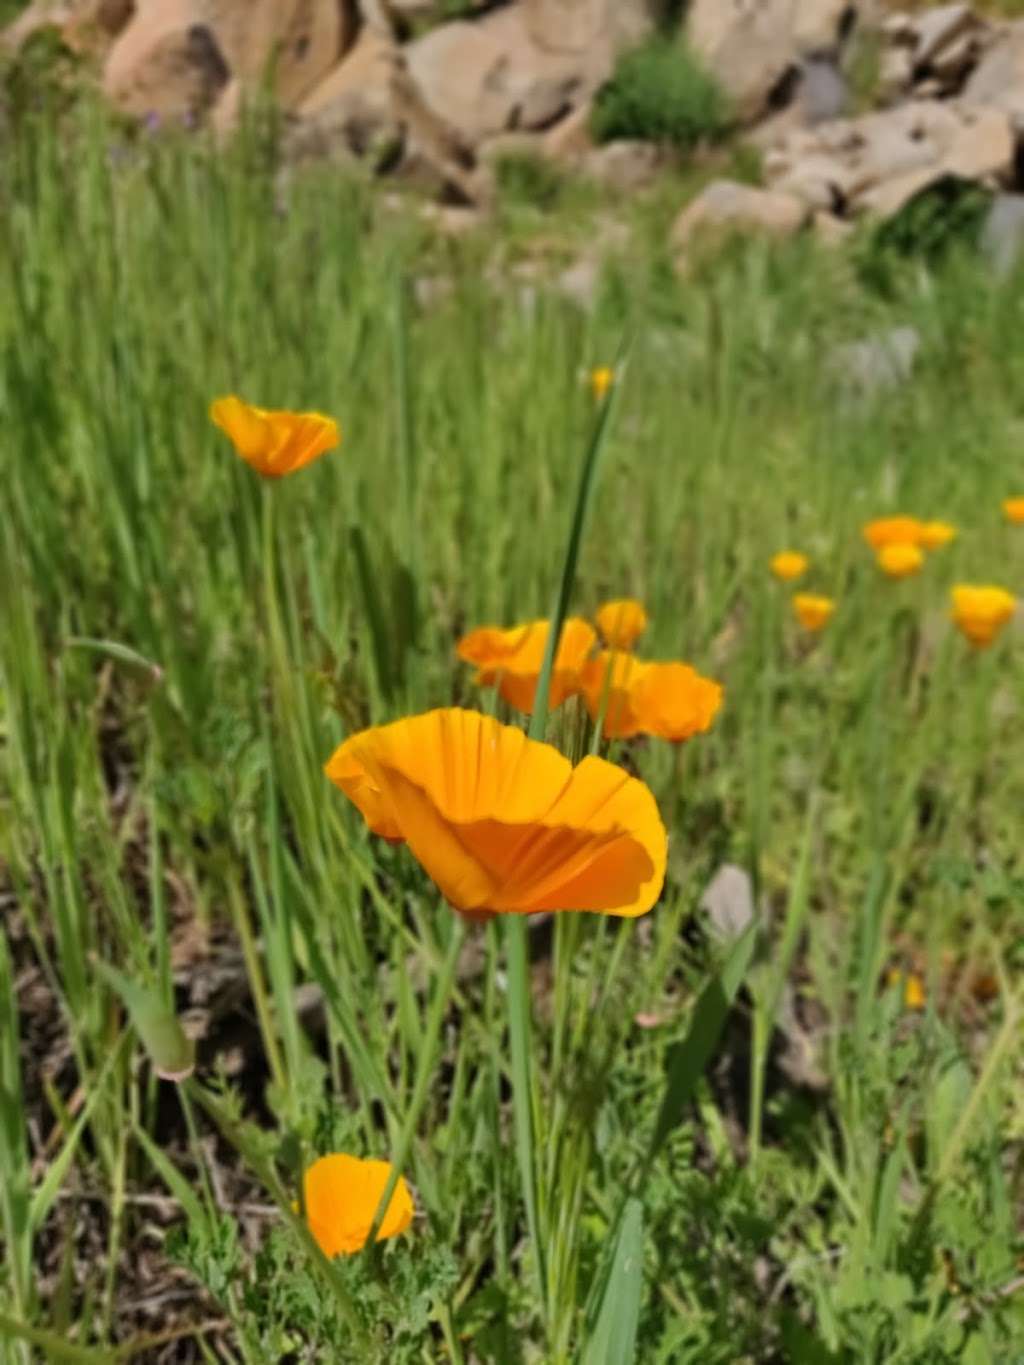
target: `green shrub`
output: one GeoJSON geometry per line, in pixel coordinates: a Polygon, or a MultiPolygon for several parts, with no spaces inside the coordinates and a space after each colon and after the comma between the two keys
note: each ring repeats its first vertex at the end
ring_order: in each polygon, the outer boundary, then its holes
{"type": "Polygon", "coordinates": [[[980,186],[948,175],[915,197],[896,214],[862,238],[854,257],[860,278],[866,286],[887,297],[895,296],[909,261],[918,261],[934,269],[941,265],[944,259],[957,250],[974,252],[977,248],[984,221],[991,205],[991,192],[980,186]]]}
{"type": "Polygon", "coordinates": [[[667,143],[682,151],[690,151],[700,140],[719,138],[728,124],[728,104],[718,84],[682,42],[656,39],[622,55],[611,78],[597,95],[591,129],[599,143],[622,137],[667,143]]]}

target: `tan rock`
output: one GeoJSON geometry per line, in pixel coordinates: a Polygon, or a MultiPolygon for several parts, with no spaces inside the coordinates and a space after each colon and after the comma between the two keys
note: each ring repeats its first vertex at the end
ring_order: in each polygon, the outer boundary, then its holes
{"type": "Polygon", "coordinates": [[[391,80],[395,114],[404,128],[405,146],[401,166],[403,175],[429,192],[455,194],[468,204],[486,204],[493,199],[495,186],[488,167],[476,167],[471,148],[458,131],[428,105],[404,62],[398,65],[391,80]]]}
{"type": "Polygon", "coordinates": [[[336,68],[309,93],[298,107],[300,140],[310,152],[319,144],[326,148],[344,147],[358,154],[365,153],[376,139],[397,135],[398,125],[392,94],[392,85],[400,58],[396,43],[377,29],[367,26],[362,31],[355,45],[336,68]]]}
{"type": "Polygon", "coordinates": [[[853,225],[829,212],[818,211],[813,215],[812,226],[816,239],[824,246],[831,248],[836,248],[846,243],[854,230],[853,225]]]}
{"type": "Polygon", "coordinates": [[[947,92],[958,90],[966,77],[976,64],[980,54],[982,45],[981,28],[962,33],[959,38],[943,47],[933,58],[929,68],[940,83],[943,90],[947,92]]]}
{"type": "Polygon", "coordinates": [[[601,284],[602,272],[601,261],[592,255],[585,255],[560,273],[555,282],[555,286],[559,293],[585,311],[591,311],[596,304],[601,284]]]}
{"type": "Polygon", "coordinates": [[[723,86],[743,120],[753,120],[766,110],[773,93],[800,57],[814,50],[836,47],[844,30],[847,13],[860,7],[845,0],[730,0],[693,0],[687,19],[687,32],[690,44],[723,86]]]}
{"type": "Polygon", "coordinates": [[[345,0],[201,0],[200,7],[217,9],[219,17],[213,25],[234,73],[247,83],[263,81],[272,61],[276,95],[285,108],[292,108],[331,71],[356,40],[358,22],[354,5],[345,0]]]}
{"type": "Polygon", "coordinates": [[[530,38],[541,48],[553,52],[587,54],[603,49],[612,55],[628,46],[634,46],[648,36],[666,12],[666,5],[655,0],[520,0],[530,38]]]}
{"type": "Polygon", "coordinates": [[[879,218],[886,219],[896,215],[914,198],[942,178],[943,173],[935,164],[908,171],[876,184],[859,197],[858,207],[867,213],[879,218]]]}
{"type": "Polygon", "coordinates": [[[10,50],[17,50],[36,32],[43,28],[53,27],[58,29],[65,44],[74,51],[91,54],[101,54],[127,25],[136,8],[135,0],[33,0],[0,34],[0,42],[10,50]]]}
{"type": "Polygon", "coordinates": [[[788,195],[807,205],[809,209],[831,211],[845,204],[853,192],[856,174],[839,159],[820,154],[803,157],[779,175],[771,177],[770,186],[775,192],[788,195]]]}
{"type": "Polygon", "coordinates": [[[758,0],[740,5],[723,4],[721,0],[695,0],[688,14],[687,32],[690,45],[723,87],[741,118],[752,121],[765,110],[771,93],[792,63],[795,55],[789,5],[783,0],[758,0]]]}
{"type": "Polygon", "coordinates": [[[879,33],[887,44],[912,47],[918,42],[914,16],[902,11],[896,11],[885,16],[879,26],[879,33]]]}
{"type": "Polygon", "coordinates": [[[904,108],[872,116],[856,121],[861,146],[852,159],[856,171],[854,189],[864,189],[938,164],[942,149],[936,138],[927,135],[923,127],[907,116],[904,108]]]}
{"type": "Polygon", "coordinates": [[[35,33],[41,29],[51,27],[62,29],[73,20],[76,7],[72,0],[33,0],[30,4],[3,29],[2,37],[3,45],[10,50],[17,50],[35,33]]]}
{"type": "Polygon", "coordinates": [[[583,157],[595,146],[590,130],[594,102],[588,99],[579,105],[543,134],[543,147],[545,154],[559,160],[574,161],[583,157]]]}
{"type": "Polygon", "coordinates": [[[215,104],[230,80],[230,67],[210,25],[197,23],[185,24],[166,6],[165,22],[141,27],[136,17],[110,51],[104,70],[104,88],[107,95],[121,111],[139,118],[184,119],[202,116],[215,104]]]}
{"type": "Polygon", "coordinates": [[[910,50],[902,46],[893,46],[883,53],[879,64],[878,77],[879,96],[883,100],[892,100],[902,95],[910,88],[913,78],[913,58],[910,50]]]}
{"type": "Polygon", "coordinates": [[[450,237],[461,237],[479,228],[486,220],[481,211],[473,207],[464,205],[444,205],[432,203],[425,203],[420,206],[420,216],[443,235],[450,237]]]}
{"type": "Polygon", "coordinates": [[[94,57],[103,56],[134,16],[136,8],[135,0],[90,0],[77,5],[74,13],[62,30],[63,41],[71,50],[94,57]]]}
{"type": "Polygon", "coordinates": [[[851,5],[849,0],[793,0],[793,38],[798,54],[833,48],[844,31],[850,14],[861,17],[868,12],[869,6],[863,1],[851,5]]]}
{"type": "Polygon", "coordinates": [[[943,163],[944,172],[967,179],[989,181],[995,178],[1011,178],[1014,170],[1016,142],[1009,114],[1000,109],[983,109],[965,123],[951,145],[943,163]]]}
{"type": "Polygon", "coordinates": [[[547,52],[533,41],[520,6],[514,5],[498,10],[476,23],[459,22],[443,25],[407,45],[404,51],[409,74],[426,105],[470,144],[513,128],[536,129],[552,125],[608,73],[594,74],[593,56],[547,52]]]}
{"type": "Polygon", "coordinates": [[[720,180],[709,184],[677,217],[670,234],[670,245],[678,252],[685,251],[700,237],[733,231],[762,233],[772,237],[783,238],[794,235],[809,218],[808,206],[792,196],[756,188],[736,182],[720,180]]]}
{"type": "Polygon", "coordinates": [[[228,82],[219,97],[211,113],[210,124],[219,139],[226,139],[235,133],[242,119],[246,103],[246,89],[239,77],[233,77],[228,82]]]}
{"type": "Polygon", "coordinates": [[[657,176],[663,161],[659,148],[654,143],[629,139],[620,139],[594,149],[583,158],[582,167],[584,173],[606,187],[625,193],[631,192],[651,183],[657,176]]]}
{"type": "Polygon", "coordinates": [[[964,35],[981,27],[970,6],[964,3],[953,3],[926,10],[914,19],[914,58],[917,66],[930,66],[946,46],[964,35]]]}
{"type": "Polygon", "coordinates": [[[904,121],[902,155],[886,158],[879,156],[877,142],[871,176],[866,181],[857,203],[864,211],[883,218],[891,217],[931,185],[948,176],[988,183],[1012,175],[1015,153],[1015,142],[1010,117],[1000,109],[959,112],[956,105],[936,102],[932,110],[922,104],[918,111],[908,110],[909,115],[917,113],[919,121],[904,121]]]}
{"type": "Polygon", "coordinates": [[[994,106],[1015,115],[1024,116],[1024,20],[1006,26],[995,38],[989,51],[985,54],[963,88],[962,99],[967,104],[994,106]]]}
{"type": "Polygon", "coordinates": [[[172,113],[195,104],[196,32],[203,31],[232,76],[246,85],[258,84],[273,69],[275,93],[286,108],[292,107],[333,68],[355,38],[356,16],[349,4],[333,0],[150,0],[139,7],[108,55],[104,71],[104,87],[113,102],[130,113],[172,113]]]}

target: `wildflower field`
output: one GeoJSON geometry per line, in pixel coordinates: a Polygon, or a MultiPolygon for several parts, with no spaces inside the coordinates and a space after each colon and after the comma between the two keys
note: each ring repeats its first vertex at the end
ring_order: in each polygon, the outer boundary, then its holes
{"type": "Polygon", "coordinates": [[[1024,986],[1024,640],[1013,616],[1024,567],[1024,276],[998,280],[965,251],[931,266],[795,245],[733,244],[682,279],[654,241],[659,204],[619,206],[633,234],[588,310],[516,272],[529,251],[570,252],[607,204],[568,204],[546,220],[510,204],[481,232],[450,241],[372,187],[325,169],[280,180],[261,137],[220,153],[184,136],[126,138],[83,104],[70,131],[28,119],[0,164],[0,460],[0,1361],[276,1361],[899,1365],[1024,1363],[1024,986]],[[876,392],[850,388],[842,347],[908,324],[921,336],[914,374],[876,392]]]}

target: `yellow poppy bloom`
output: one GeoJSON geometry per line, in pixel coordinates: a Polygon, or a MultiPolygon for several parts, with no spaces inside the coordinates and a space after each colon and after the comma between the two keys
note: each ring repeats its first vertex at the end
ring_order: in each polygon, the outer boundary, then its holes
{"type": "Polygon", "coordinates": [[[647,614],[642,604],[634,599],[617,599],[605,603],[598,610],[595,616],[596,624],[606,644],[612,649],[631,650],[639,636],[645,631],[648,624],[647,614]]]}
{"type": "Polygon", "coordinates": [[[373,831],[404,841],[451,906],[468,918],[481,921],[497,914],[548,911],[590,911],[631,918],[646,913],[659,897],[665,874],[667,839],[654,797],[644,784],[616,766],[591,755],[575,767],[551,745],[528,739],[521,730],[475,712],[452,708],[437,710],[357,733],[340,746],[324,770],[358,808],[373,831]]]}
{"type": "Polygon", "coordinates": [[[900,579],[917,574],[924,564],[924,553],[916,544],[902,543],[886,543],[879,548],[876,558],[879,567],[888,577],[900,579]]]}
{"type": "Polygon", "coordinates": [[[237,454],[263,477],[269,479],[283,477],[305,467],[327,451],[339,445],[341,438],[337,422],[331,418],[315,412],[299,413],[288,411],[267,410],[249,405],[234,395],[216,400],[210,407],[210,419],[227,434],[233,443],[237,454]]]}
{"type": "MultiPolygon", "coordinates": [[[[545,619],[510,628],[481,627],[464,636],[457,644],[457,656],[477,667],[476,683],[482,686],[492,686],[497,683],[501,695],[508,704],[527,714],[532,712],[546,645],[549,624],[545,619]]],[[[579,676],[585,660],[596,642],[596,633],[591,625],[580,617],[565,619],[551,675],[549,706],[553,709],[579,691],[579,676]]]]}
{"type": "Polygon", "coordinates": [[[923,549],[931,551],[938,549],[953,541],[958,533],[956,528],[951,524],[941,521],[924,522],[920,531],[919,544],[923,549]]]}
{"type": "Polygon", "coordinates": [[[701,675],[688,664],[677,662],[644,662],[624,654],[603,652],[583,666],[582,691],[591,719],[597,719],[607,689],[603,733],[605,738],[628,738],[643,734],[679,743],[710,729],[722,703],[723,689],[720,684],[701,675]]]}
{"type": "Polygon", "coordinates": [[[615,378],[614,370],[606,366],[602,366],[593,369],[590,375],[590,385],[595,401],[602,402],[614,384],[615,378]]]}
{"type": "Polygon", "coordinates": [[[809,566],[809,559],[801,553],[792,551],[783,551],[774,555],[770,561],[770,569],[774,576],[782,582],[793,582],[803,577],[809,566]]]}
{"type": "Polygon", "coordinates": [[[904,973],[896,969],[891,969],[888,974],[888,985],[898,987],[902,986],[903,1002],[907,1009],[918,1011],[925,1009],[926,999],[926,993],[922,979],[918,974],[911,972],[904,973]]]}
{"type": "Polygon", "coordinates": [[[1003,505],[1004,513],[1008,521],[1014,524],[1024,524],[1024,497],[1013,497],[1004,500],[1003,505]]]}
{"type": "MultiPolygon", "coordinates": [[[[304,1204],[309,1229],[326,1257],[358,1253],[366,1244],[375,1214],[391,1174],[391,1163],[382,1160],[362,1159],[344,1154],[331,1154],[318,1159],[305,1172],[303,1183],[304,1204]]],[[[411,1224],[414,1212],[413,1202],[406,1180],[400,1176],[377,1234],[377,1242],[403,1233],[411,1224]]]]}
{"type": "Polygon", "coordinates": [[[952,620],[974,647],[983,648],[989,646],[1003,628],[1014,616],[1017,604],[1014,595],[1001,587],[991,586],[957,585],[952,590],[952,620]]]}
{"type": "Polygon", "coordinates": [[[916,518],[901,515],[871,521],[862,528],[865,540],[876,551],[888,545],[898,544],[907,545],[919,545],[923,524],[916,518]]]}
{"type": "Polygon", "coordinates": [[[801,625],[810,632],[818,632],[826,626],[835,612],[836,606],[834,600],[826,596],[803,593],[797,593],[792,599],[794,611],[801,625]]]}

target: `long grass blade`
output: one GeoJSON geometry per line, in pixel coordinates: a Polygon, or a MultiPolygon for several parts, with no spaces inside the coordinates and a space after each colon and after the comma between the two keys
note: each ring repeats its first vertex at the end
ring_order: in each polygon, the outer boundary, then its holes
{"type": "Polygon", "coordinates": [[[644,1221],[643,1205],[639,1199],[632,1197],[627,1200],[620,1217],[608,1270],[596,1302],[596,1319],[582,1358],[583,1365],[629,1365],[634,1359],[643,1285],[643,1243],[644,1221]]]}

